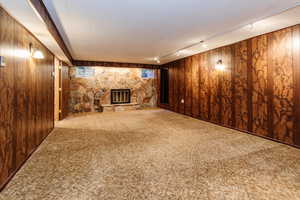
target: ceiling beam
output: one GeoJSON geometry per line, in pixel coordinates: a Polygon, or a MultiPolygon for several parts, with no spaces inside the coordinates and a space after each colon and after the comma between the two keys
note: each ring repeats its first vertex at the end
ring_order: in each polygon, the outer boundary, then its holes
{"type": "Polygon", "coordinates": [[[28,0],[32,7],[35,11],[37,15],[41,18],[46,25],[48,30],[57,43],[60,47],[71,64],[73,61],[73,59],[70,52],[67,47],[62,37],[57,28],[48,11],[42,0],[28,0]]]}
{"type": "Polygon", "coordinates": [[[153,69],[157,69],[161,67],[159,65],[147,64],[128,63],[112,62],[94,61],[90,61],[74,60],[73,63],[74,66],[93,66],[110,67],[114,67],[131,68],[142,68],[153,69]]]}

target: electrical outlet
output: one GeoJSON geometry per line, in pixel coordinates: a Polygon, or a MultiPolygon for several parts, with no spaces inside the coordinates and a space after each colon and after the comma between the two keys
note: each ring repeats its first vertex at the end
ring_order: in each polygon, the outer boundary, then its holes
{"type": "Polygon", "coordinates": [[[5,67],[6,65],[5,60],[3,56],[0,56],[0,67],[5,67]]]}

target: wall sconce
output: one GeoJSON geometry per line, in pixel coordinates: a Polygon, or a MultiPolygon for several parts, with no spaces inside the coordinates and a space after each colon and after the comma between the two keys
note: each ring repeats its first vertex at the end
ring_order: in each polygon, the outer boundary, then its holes
{"type": "Polygon", "coordinates": [[[31,42],[30,45],[30,53],[32,58],[39,59],[44,59],[44,55],[43,54],[40,50],[32,48],[34,47],[31,46],[33,46],[31,42]]]}
{"type": "Polygon", "coordinates": [[[216,70],[223,71],[225,70],[225,67],[222,61],[223,60],[218,60],[218,61],[215,67],[216,70]]]}

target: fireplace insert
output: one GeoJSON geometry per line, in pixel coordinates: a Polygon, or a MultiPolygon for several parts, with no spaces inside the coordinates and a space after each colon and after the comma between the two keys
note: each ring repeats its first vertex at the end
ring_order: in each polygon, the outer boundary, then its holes
{"type": "Polygon", "coordinates": [[[131,99],[131,90],[129,89],[111,89],[111,104],[125,104],[130,103],[131,99]]]}

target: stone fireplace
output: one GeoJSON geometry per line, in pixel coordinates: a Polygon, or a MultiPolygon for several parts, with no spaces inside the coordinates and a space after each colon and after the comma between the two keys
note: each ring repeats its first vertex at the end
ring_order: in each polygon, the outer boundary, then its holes
{"type": "Polygon", "coordinates": [[[111,89],[111,104],[127,104],[131,102],[131,93],[130,89],[111,89]]]}
{"type": "Polygon", "coordinates": [[[76,67],[70,67],[71,88],[70,95],[71,96],[70,109],[73,113],[84,112],[98,112],[109,111],[130,110],[148,107],[155,107],[157,96],[155,78],[142,78],[141,73],[141,69],[135,68],[124,68],[102,67],[89,67],[94,70],[94,74],[89,77],[76,77],[76,67]],[[128,92],[130,92],[130,99],[128,96],[128,92]],[[115,96],[116,101],[112,101],[115,96]]]}

